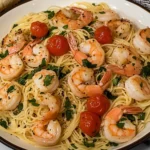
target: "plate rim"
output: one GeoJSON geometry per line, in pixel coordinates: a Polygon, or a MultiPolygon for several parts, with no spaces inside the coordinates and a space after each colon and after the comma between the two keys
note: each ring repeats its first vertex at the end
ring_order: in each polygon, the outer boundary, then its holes
{"type": "MultiPolygon", "coordinates": [[[[150,138],[150,130],[149,133],[148,133],[141,138],[130,144],[126,146],[125,146],[122,148],[116,149],[119,150],[125,150],[130,149],[140,144],[147,139],[150,138]]],[[[6,139],[1,136],[0,137],[0,142],[5,145],[9,147],[10,148],[17,150],[26,150],[28,149],[20,148],[22,147],[15,145],[17,144],[12,143],[6,139]]],[[[38,0],[29,0],[26,2],[24,2],[19,5],[14,6],[14,7],[9,10],[8,9],[5,13],[5,11],[0,14],[0,17],[2,17],[6,14],[10,13],[13,9],[17,9],[16,8],[21,6],[22,5],[33,2],[35,2],[38,0]]],[[[142,9],[150,14],[150,11],[144,7],[137,3],[133,1],[128,0],[124,0],[126,1],[133,4],[133,5],[137,6],[141,9],[142,9]]]]}

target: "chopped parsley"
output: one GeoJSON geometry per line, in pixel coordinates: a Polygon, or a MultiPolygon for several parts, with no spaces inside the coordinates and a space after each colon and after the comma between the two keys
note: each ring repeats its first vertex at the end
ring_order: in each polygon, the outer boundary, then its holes
{"type": "Polygon", "coordinates": [[[115,77],[117,78],[113,79],[113,81],[112,81],[114,86],[117,86],[120,80],[121,80],[121,76],[118,76],[120,77],[115,77]]]}
{"type": "Polygon", "coordinates": [[[12,28],[14,28],[18,26],[18,24],[14,24],[12,28]]]}
{"type": "Polygon", "coordinates": [[[48,19],[50,19],[54,17],[55,13],[54,11],[50,11],[48,10],[43,12],[48,14],[48,19]]]}
{"type": "Polygon", "coordinates": [[[8,54],[9,56],[9,53],[7,49],[4,53],[0,53],[0,59],[2,59],[6,57],[8,54]]]}
{"type": "Polygon", "coordinates": [[[27,78],[28,80],[28,75],[30,74],[27,73],[25,74],[18,79],[18,83],[22,84],[20,85],[25,85],[26,83],[27,78]]]}
{"type": "Polygon", "coordinates": [[[148,62],[146,66],[143,67],[141,71],[141,75],[146,78],[149,76],[150,76],[150,62],[148,62]]]}
{"type": "Polygon", "coordinates": [[[64,29],[68,29],[68,25],[64,25],[63,27],[64,29]]]}
{"type": "Polygon", "coordinates": [[[86,26],[82,28],[87,31],[87,33],[88,31],[90,35],[93,36],[94,36],[94,32],[92,28],[86,26]]]}
{"type": "Polygon", "coordinates": [[[12,93],[15,89],[15,87],[14,86],[10,86],[7,90],[7,93],[12,93]]]}
{"type": "Polygon", "coordinates": [[[67,32],[66,31],[62,31],[59,35],[60,35],[64,36],[67,32]]]}
{"type": "Polygon", "coordinates": [[[36,99],[33,98],[33,99],[28,100],[28,102],[32,104],[34,106],[40,106],[38,105],[40,104],[36,103],[36,99]]]}
{"type": "Polygon", "coordinates": [[[23,109],[23,103],[19,103],[19,104],[16,109],[13,113],[14,115],[18,115],[23,109]]]}
{"type": "Polygon", "coordinates": [[[105,89],[104,93],[107,97],[109,99],[114,100],[118,97],[113,95],[112,94],[112,93],[106,90],[105,89]]]}
{"type": "Polygon", "coordinates": [[[145,113],[141,112],[143,113],[139,113],[138,116],[138,120],[144,120],[145,118],[145,113]]]}
{"type": "Polygon", "coordinates": [[[104,11],[102,11],[98,13],[102,14],[106,14],[105,13],[104,11]]]}
{"type": "Polygon", "coordinates": [[[46,66],[46,59],[44,58],[43,57],[41,65],[38,67],[42,67],[46,66]]]}
{"type": "Polygon", "coordinates": [[[124,122],[121,122],[127,119],[125,118],[121,118],[117,123],[116,125],[119,126],[117,127],[123,129],[125,124],[124,122]]]}
{"type": "Polygon", "coordinates": [[[106,145],[109,146],[118,146],[119,144],[114,142],[110,142],[106,145]]]}
{"type": "Polygon", "coordinates": [[[0,126],[4,127],[6,130],[8,127],[7,122],[6,121],[1,119],[0,122],[0,126]]]}
{"type": "Polygon", "coordinates": [[[71,145],[74,149],[78,149],[78,148],[73,142],[71,145]]]}
{"type": "Polygon", "coordinates": [[[46,76],[44,80],[44,86],[49,86],[50,85],[53,78],[54,78],[54,74],[53,76],[47,75],[46,76]]]}
{"type": "Polygon", "coordinates": [[[146,38],[146,39],[150,44],[150,38],[146,38]]]}
{"type": "Polygon", "coordinates": [[[95,147],[95,143],[96,141],[95,138],[92,142],[88,142],[88,139],[86,138],[83,139],[83,144],[87,147],[95,147]]]}
{"type": "Polygon", "coordinates": [[[53,33],[51,32],[56,29],[58,29],[58,27],[52,26],[49,31],[49,35],[50,37],[53,33]]]}
{"type": "Polygon", "coordinates": [[[131,114],[126,114],[123,116],[127,117],[130,121],[135,121],[135,117],[131,114]]]}
{"type": "Polygon", "coordinates": [[[83,66],[89,68],[94,68],[98,65],[94,64],[93,64],[86,59],[83,59],[82,62],[83,66]]]}
{"type": "Polygon", "coordinates": [[[65,114],[67,121],[68,121],[73,118],[72,116],[74,112],[73,111],[73,107],[74,109],[76,106],[71,104],[71,102],[67,96],[64,106],[65,110],[65,114]],[[75,106],[75,107],[74,107],[74,106],[75,106]]]}
{"type": "Polygon", "coordinates": [[[106,68],[102,66],[101,66],[98,71],[100,72],[98,73],[104,72],[102,71],[106,71],[106,68]]]}
{"type": "Polygon", "coordinates": [[[48,70],[52,70],[53,71],[59,76],[60,73],[63,68],[63,67],[56,66],[54,65],[48,64],[46,68],[48,70]]]}

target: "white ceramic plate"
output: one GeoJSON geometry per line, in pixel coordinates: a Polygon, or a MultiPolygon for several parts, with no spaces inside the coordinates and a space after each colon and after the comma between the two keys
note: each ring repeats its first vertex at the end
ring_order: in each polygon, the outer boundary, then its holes
{"type": "MultiPolygon", "coordinates": [[[[0,38],[3,38],[9,31],[13,23],[15,22],[23,16],[29,13],[34,12],[38,12],[46,10],[49,6],[66,6],[80,0],[59,0],[59,2],[56,0],[35,0],[30,2],[29,2],[22,5],[10,11],[4,15],[0,18],[0,38]]],[[[94,3],[107,2],[110,7],[120,14],[120,16],[130,19],[131,21],[139,27],[142,28],[149,26],[150,18],[150,14],[143,9],[131,3],[124,0],[84,0],[88,2],[94,3]]],[[[13,149],[18,149],[23,148],[21,149],[36,150],[44,150],[48,148],[42,148],[42,149],[24,142],[14,136],[10,135],[6,132],[0,131],[0,141],[5,144],[13,148],[13,149]]],[[[124,149],[126,150],[138,144],[144,139],[150,137],[150,130],[149,132],[150,127],[150,123],[148,123],[144,130],[141,132],[134,138],[130,141],[126,143],[122,144],[117,147],[113,148],[116,149],[124,149]]]]}

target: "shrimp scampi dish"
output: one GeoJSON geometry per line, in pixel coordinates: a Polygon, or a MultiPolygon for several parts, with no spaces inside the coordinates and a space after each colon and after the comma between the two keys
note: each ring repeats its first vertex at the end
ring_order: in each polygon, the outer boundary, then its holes
{"type": "Polygon", "coordinates": [[[111,150],[114,146],[131,141],[135,137],[145,128],[150,119],[150,27],[139,28],[128,18],[122,18],[120,14],[111,8],[105,3],[98,4],[85,2],[78,2],[65,7],[52,7],[42,12],[29,14],[14,23],[9,33],[1,39],[0,50],[0,129],[13,135],[26,142],[37,146],[39,148],[67,150],[73,150],[77,149],[82,150],[96,150],[100,149],[111,150]]]}

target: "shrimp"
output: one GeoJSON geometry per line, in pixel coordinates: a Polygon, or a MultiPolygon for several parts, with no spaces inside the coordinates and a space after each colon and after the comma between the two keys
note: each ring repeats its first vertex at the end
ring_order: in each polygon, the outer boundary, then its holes
{"type": "Polygon", "coordinates": [[[105,53],[103,49],[102,49],[100,44],[94,39],[90,39],[83,42],[79,45],[79,49],[78,51],[77,43],[75,39],[75,38],[72,33],[69,33],[68,36],[68,41],[74,57],[77,62],[81,65],[83,65],[83,61],[86,60],[87,60],[91,63],[99,67],[100,66],[104,63],[105,57],[105,53]]]}
{"type": "Polygon", "coordinates": [[[75,18],[71,16],[74,16],[72,15],[68,15],[69,12],[66,10],[61,10],[58,12],[56,14],[51,20],[55,26],[59,26],[59,27],[61,26],[68,25],[68,28],[73,30],[80,29],[87,25],[91,22],[93,21],[93,16],[92,12],[88,11],[87,10],[75,7],[71,7],[70,11],[71,11],[76,14],[74,14],[75,18]],[[77,17],[75,16],[79,15],[79,17],[77,17]]]}
{"type": "Polygon", "coordinates": [[[57,77],[55,72],[50,70],[46,70],[45,69],[41,70],[42,71],[36,73],[33,77],[33,80],[35,85],[39,90],[41,92],[48,92],[53,93],[51,92],[55,91],[59,84],[59,82],[58,77],[57,77]]]}
{"type": "Polygon", "coordinates": [[[107,70],[105,74],[103,76],[99,84],[97,85],[95,84],[94,79],[94,71],[91,69],[84,67],[77,67],[79,68],[74,68],[70,74],[68,78],[68,83],[71,90],[74,94],[74,95],[79,97],[80,98],[102,94],[103,92],[108,86],[110,82],[111,78],[111,71],[107,70]]]}
{"type": "Polygon", "coordinates": [[[22,50],[20,54],[21,54],[22,58],[28,66],[33,67],[37,67],[41,64],[43,59],[45,59],[46,63],[48,63],[50,59],[50,55],[49,52],[46,47],[42,44],[36,44],[42,41],[38,39],[39,40],[36,40],[32,42],[31,42],[22,50]]]}
{"type": "Polygon", "coordinates": [[[35,122],[33,128],[32,126],[33,133],[34,133],[32,137],[33,137],[34,141],[38,143],[39,145],[48,146],[54,145],[58,142],[61,135],[61,127],[58,121],[57,120],[53,121],[54,120],[47,121],[49,120],[44,120],[42,121],[37,121],[35,122]]]}
{"type": "Polygon", "coordinates": [[[124,119],[123,119],[122,123],[124,123],[124,127],[123,128],[119,128],[117,125],[118,121],[120,121],[120,120],[124,113],[125,114],[137,114],[142,112],[142,109],[138,107],[126,106],[122,106],[120,107],[116,107],[111,109],[106,115],[104,119],[103,131],[104,135],[108,140],[112,142],[121,143],[126,142],[132,139],[136,134],[136,126],[129,121],[130,120],[124,119]]]}
{"type": "Polygon", "coordinates": [[[150,86],[149,84],[145,79],[138,75],[135,75],[131,77],[126,80],[125,84],[125,88],[129,96],[134,99],[138,101],[142,101],[145,100],[150,99],[150,86]]]}
{"type": "Polygon", "coordinates": [[[26,41],[21,29],[16,32],[15,33],[15,34],[10,37],[8,35],[3,39],[2,43],[2,47],[3,51],[4,51],[8,50],[9,54],[10,54],[18,52],[23,48],[27,41],[26,41]]]}
{"type": "Polygon", "coordinates": [[[24,65],[21,59],[18,54],[12,54],[10,55],[9,55],[3,59],[1,60],[0,61],[0,77],[4,79],[5,80],[11,80],[17,77],[21,74],[24,69],[24,65]]]}
{"type": "Polygon", "coordinates": [[[131,25],[130,21],[123,19],[119,19],[115,20],[110,20],[107,24],[107,25],[111,30],[114,35],[114,36],[124,39],[128,36],[132,28],[132,23],[131,25]]]}
{"type": "Polygon", "coordinates": [[[118,13],[117,15],[113,10],[105,10],[94,14],[94,18],[97,18],[98,21],[103,22],[107,22],[111,20],[119,19],[118,13]]]}
{"type": "Polygon", "coordinates": [[[106,66],[108,67],[107,68],[112,70],[114,73],[127,76],[131,76],[136,74],[140,74],[142,67],[141,61],[138,58],[138,54],[136,54],[132,48],[125,46],[119,46],[115,48],[111,56],[115,63],[119,65],[120,66],[110,64],[106,66]]]}
{"type": "Polygon", "coordinates": [[[8,83],[1,87],[0,89],[0,110],[14,110],[18,105],[21,100],[22,96],[20,88],[16,85],[12,83],[8,83]]]}
{"type": "Polygon", "coordinates": [[[55,119],[57,116],[60,110],[61,104],[60,99],[57,97],[52,96],[50,93],[44,93],[46,94],[42,94],[38,95],[38,98],[37,99],[41,105],[45,105],[48,106],[49,110],[46,114],[46,115],[43,116],[43,120],[48,120],[55,119]]]}
{"type": "Polygon", "coordinates": [[[142,52],[144,54],[150,54],[150,28],[145,28],[147,29],[142,29],[135,33],[135,37],[133,39],[133,44],[136,48],[140,50],[140,52],[142,52]]]}

